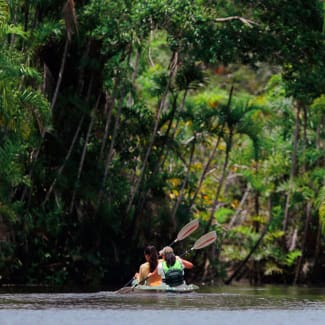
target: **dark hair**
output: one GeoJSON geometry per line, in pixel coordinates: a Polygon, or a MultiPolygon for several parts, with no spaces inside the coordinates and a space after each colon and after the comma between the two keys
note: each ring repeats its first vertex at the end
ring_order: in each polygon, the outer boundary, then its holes
{"type": "Polygon", "coordinates": [[[176,261],[176,257],[174,253],[172,252],[167,252],[164,256],[164,258],[168,267],[172,266],[174,265],[176,261]]]}
{"type": "Polygon", "coordinates": [[[148,255],[149,257],[150,272],[153,272],[156,268],[158,264],[158,255],[156,247],[152,245],[147,245],[144,250],[144,254],[148,255]]]}

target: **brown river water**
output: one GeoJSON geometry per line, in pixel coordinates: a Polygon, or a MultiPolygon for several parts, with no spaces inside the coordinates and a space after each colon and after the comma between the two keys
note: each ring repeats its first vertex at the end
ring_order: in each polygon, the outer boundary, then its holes
{"type": "Polygon", "coordinates": [[[19,324],[25,325],[44,324],[74,325],[79,324],[113,324],[129,325],[138,324],[169,325],[228,324],[253,325],[257,324],[268,325],[293,324],[298,325],[325,324],[325,288],[291,287],[269,286],[260,287],[238,286],[223,286],[219,287],[205,287],[194,293],[179,294],[171,293],[139,293],[119,294],[114,291],[104,291],[88,293],[19,293],[9,292],[4,289],[0,290],[0,325],[19,324]]]}

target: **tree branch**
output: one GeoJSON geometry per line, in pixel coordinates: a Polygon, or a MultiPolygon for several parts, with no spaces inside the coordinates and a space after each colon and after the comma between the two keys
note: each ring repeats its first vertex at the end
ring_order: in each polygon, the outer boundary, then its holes
{"type": "Polygon", "coordinates": [[[217,18],[213,21],[220,23],[234,20],[240,20],[242,23],[251,28],[254,26],[252,25],[258,25],[257,23],[251,20],[238,16],[228,16],[230,17],[221,18],[217,18]]]}

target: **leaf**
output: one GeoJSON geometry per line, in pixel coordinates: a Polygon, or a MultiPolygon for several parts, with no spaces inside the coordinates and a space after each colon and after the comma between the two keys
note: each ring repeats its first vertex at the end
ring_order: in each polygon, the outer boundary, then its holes
{"type": "Polygon", "coordinates": [[[288,266],[292,266],[295,262],[297,258],[301,256],[302,254],[301,250],[296,250],[298,249],[294,250],[288,253],[286,257],[285,261],[288,266]]]}
{"type": "Polygon", "coordinates": [[[318,208],[319,220],[322,228],[322,232],[324,235],[325,231],[325,185],[321,190],[317,198],[316,203],[316,204],[318,208]]]}
{"type": "Polygon", "coordinates": [[[215,218],[218,222],[218,223],[222,224],[226,223],[229,219],[229,217],[235,212],[231,209],[222,207],[215,212],[215,218]]]}
{"type": "Polygon", "coordinates": [[[272,262],[267,262],[265,265],[264,275],[268,276],[276,274],[281,274],[283,273],[283,269],[282,269],[276,264],[272,262]]]}
{"type": "Polygon", "coordinates": [[[2,26],[8,19],[9,14],[8,9],[8,1],[2,0],[0,0],[0,27],[2,27],[2,26]]]}

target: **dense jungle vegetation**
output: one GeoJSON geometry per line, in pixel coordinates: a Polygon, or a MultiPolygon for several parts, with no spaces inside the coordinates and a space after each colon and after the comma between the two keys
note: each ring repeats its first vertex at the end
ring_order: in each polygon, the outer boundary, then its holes
{"type": "Polygon", "coordinates": [[[181,228],[192,219],[198,219],[201,227],[188,238],[174,246],[179,255],[207,231],[216,230],[218,237],[215,245],[186,257],[196,263],[188,278],[196,282],[249,280],[253,283],[324,283],[325,259],[325,10],[324,1],[282,0],[137,0],[0,0],[0,242],[0,284],[31,284],[97,286],[112,284],[121,285],[131,277],[142,262],[144,244],[151,243],[160,248],[171,242],[181,228]]]}

